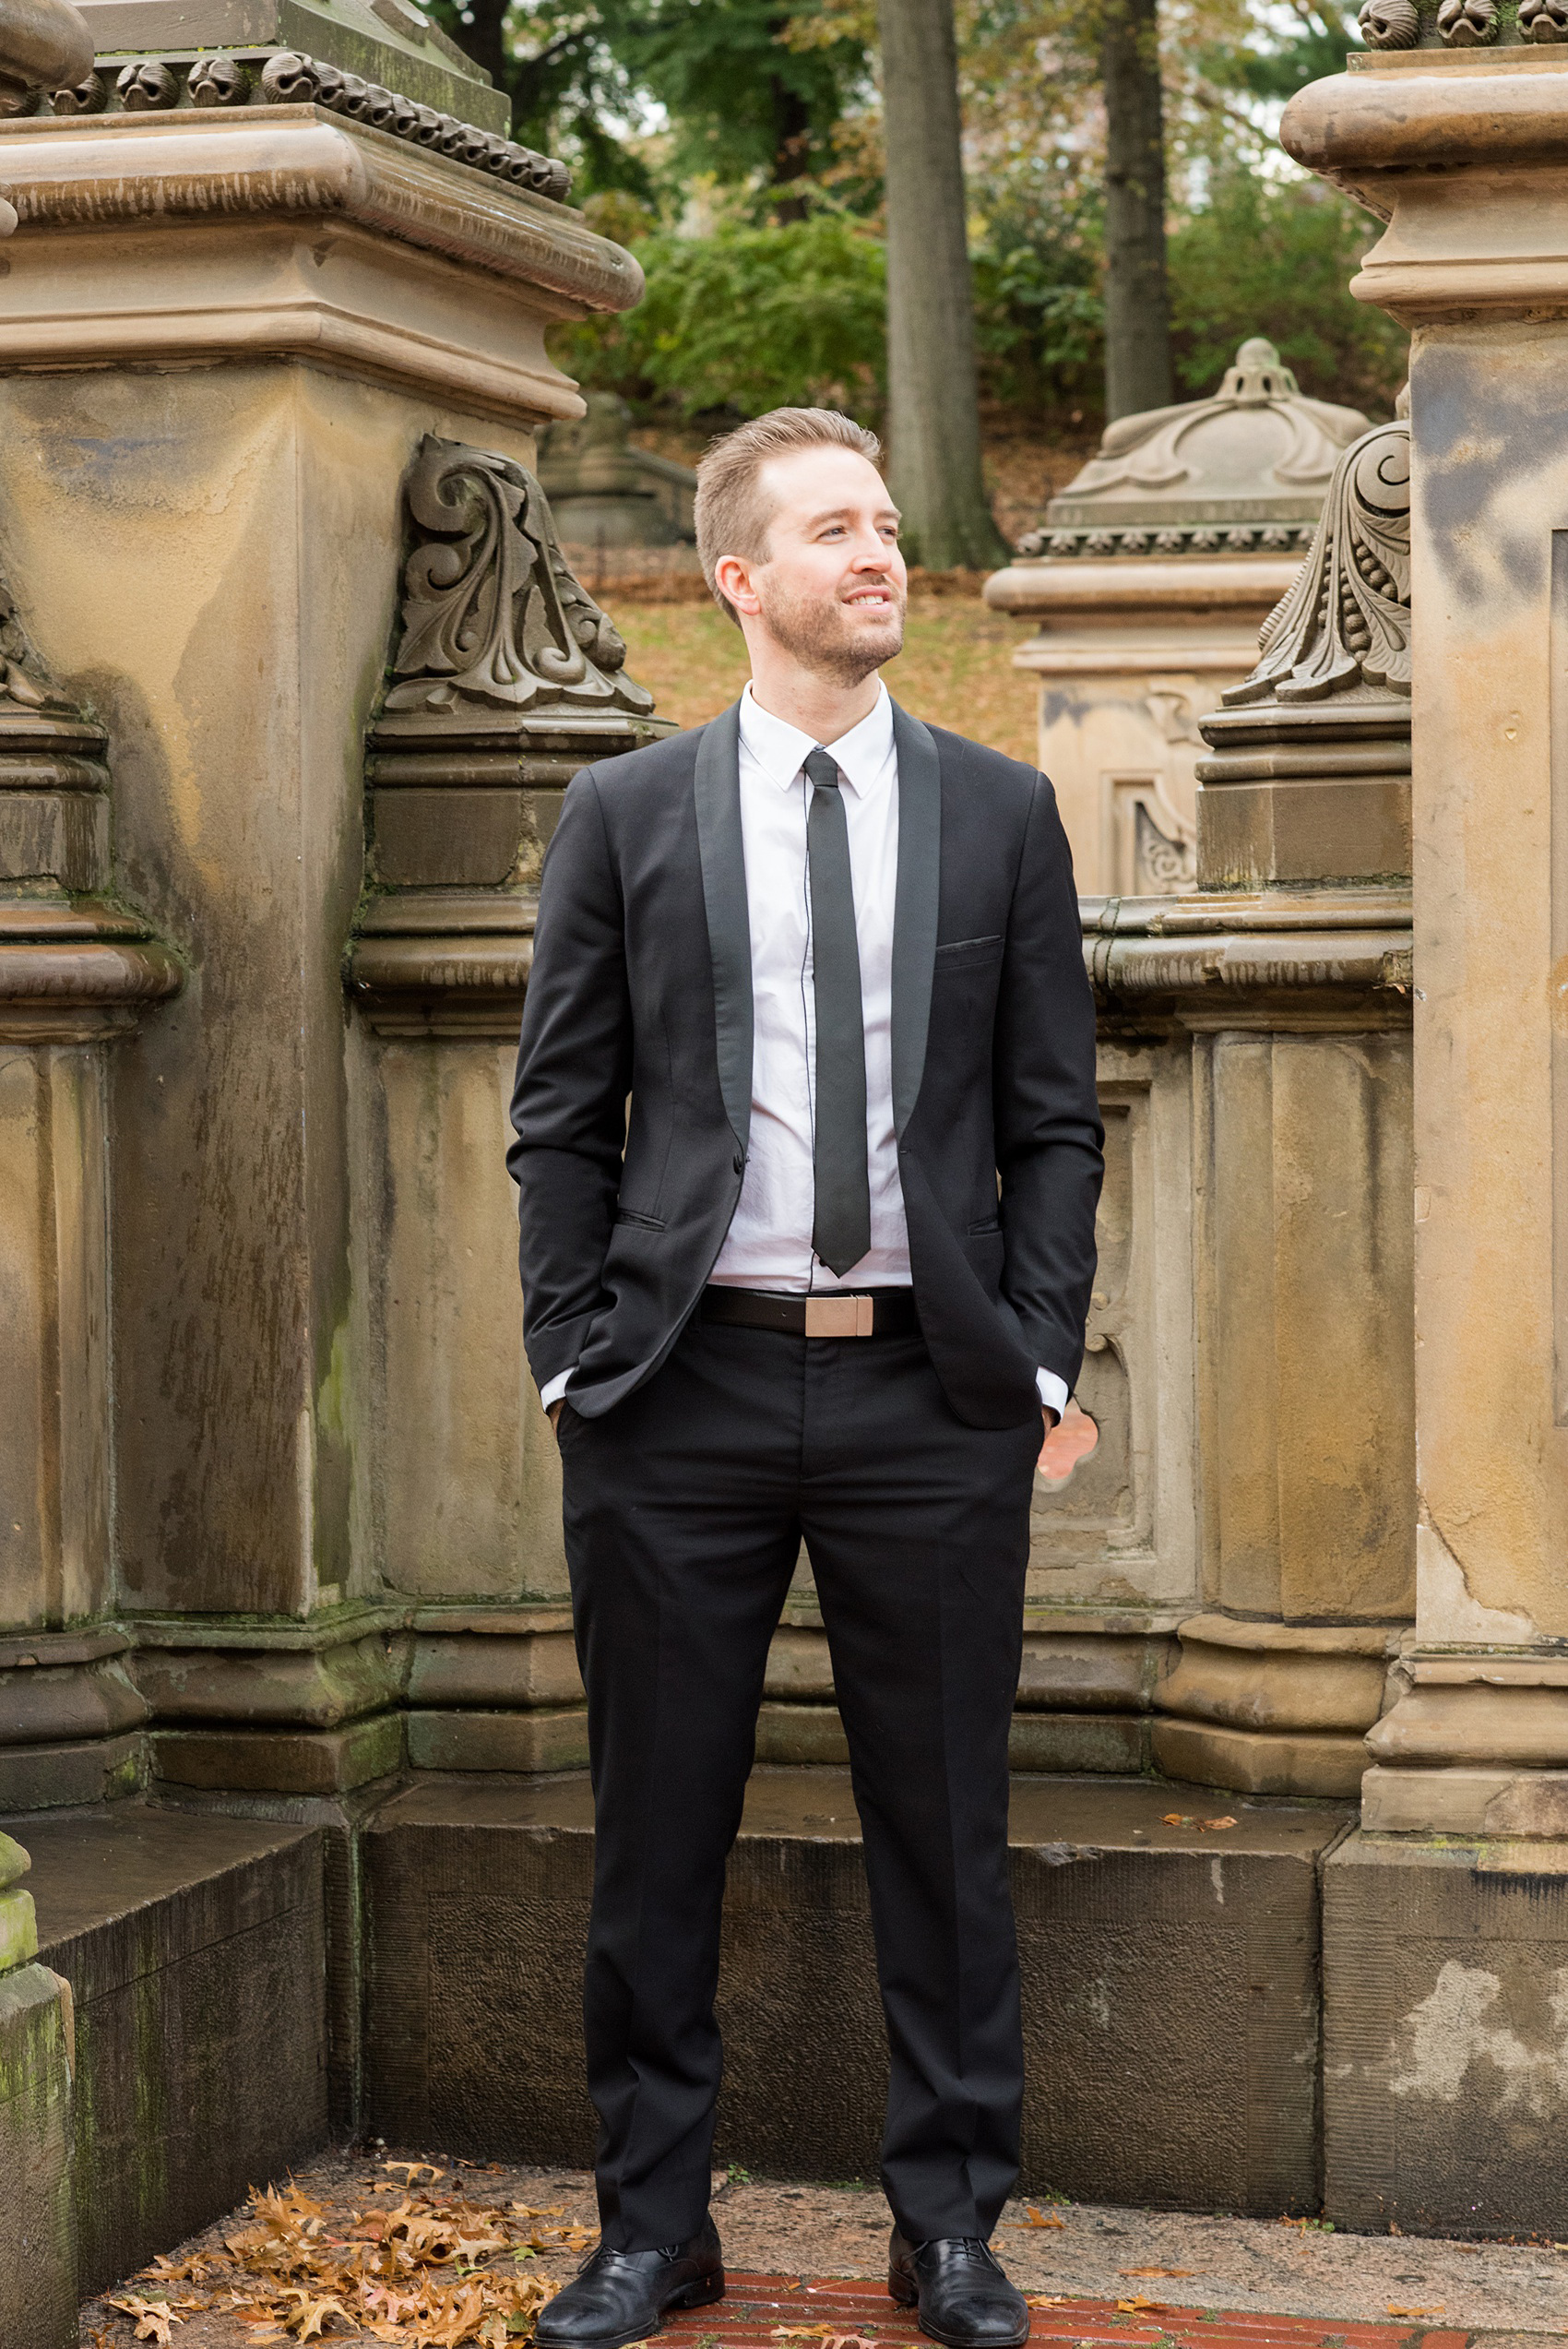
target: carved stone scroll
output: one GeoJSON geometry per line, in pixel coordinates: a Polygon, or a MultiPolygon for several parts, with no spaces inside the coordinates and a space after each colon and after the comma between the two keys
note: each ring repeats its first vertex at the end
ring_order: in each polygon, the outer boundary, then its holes
{"type": "Polygon", "coordinates": [[[1275,699],[1285,704],[1322,700],[1365,685],[1408,699],[1410,692],[1410,476],[1408,424],[1398,420],[1367,434],[1346,451],[1336,470],[1313,545],[1299,578],[1269,618],[1262,633],[1263,658],[1249,678],[1222,696],[1227,708],[1275,699]]]}
{"type": "Polygon", "coordinates": [[[1263,626],[1261,661],[1249,678],[1222,695],[1223,708],[1200,722],[1214,756],[1197,764],[1199,886],[1250,888],[1336,882],[1394,886],[1410,872],[1410,451],[1408,425],[1398,420],[1368,433],[1346,450],[1336,470],[1313,544],[1300,575],[1263,626]]]}
{"type": "Polygon", "coordinates": [[[417,452],[405,489],[411,539],[387,687],[367,740],[367,885],[350,952],[348,984],[381,1033],[515,1034],[531,947],[534,893],[564,787],[581,765],[634,749],[670,729],[652,715],[652,697],[625,674],[625,643],[568,568],[540,483],[524,465],[499,454],[427,435],[417,452]]]}
{"type": "Polygon", "coordinates": [[[652,710],[652,697],[624,674],[626,648],[611,623],[572,576],[560,551],[543,491],[531,472],[508,459],[426,435],[408,487],[408,505],[419,537],[406,569],[401,640],[392,667],[399,681],[386,695],[386,709],[458,709],[464,703],[517,709],[562,703],[572,710],[613,709],[641,717],[652,710]]]}

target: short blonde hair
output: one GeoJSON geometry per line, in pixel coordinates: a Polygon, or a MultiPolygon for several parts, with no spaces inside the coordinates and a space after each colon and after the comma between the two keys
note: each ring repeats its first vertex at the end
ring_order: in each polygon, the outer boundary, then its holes
{"type": "Polygon", "coordinates": [[[705,579],[718,605],[738,626],[740,617],[715,580],[716,561],[728,554],[749,562],[766,560],[767,530],[773,512],[757,486],[762,467],[776,457],[811,447],[841,447],[880,464],[882,446],[874,434],[840,412],[823,409],[780,408],[745,423],[713,442],[697,465],[695,516],[697,548],[705,579]]]}

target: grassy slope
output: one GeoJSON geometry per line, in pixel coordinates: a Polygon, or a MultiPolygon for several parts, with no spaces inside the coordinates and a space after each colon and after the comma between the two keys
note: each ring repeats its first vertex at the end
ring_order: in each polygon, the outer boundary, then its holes
{"type": "MultiPolygon", "coordinates": [[[[1032,763],[1036,755],[1036,687],[1032,676],[1011,667],[1011,653],[1031,632],[1028,625],[992,612],[976,598],[919,594],[911,598],[905,651],[885,673],[890,692],[915,714],[1032,763]]],[[[629,673],[654,693],[658,712],[683,726],[703,722],[739,694],[747,674],[741,635],[711,606],[706,603],[621,604],[609,593],[604,599],[629,646],[629,673]]]]}

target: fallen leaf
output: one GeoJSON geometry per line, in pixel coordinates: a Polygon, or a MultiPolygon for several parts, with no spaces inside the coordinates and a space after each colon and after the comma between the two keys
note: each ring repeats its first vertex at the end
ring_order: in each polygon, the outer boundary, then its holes
{"type": "Polygon", "coordinates": [[[411,2187],[416,2177],[423,2173],[434,2184],[445,2178],[446,2173],[434,2164],[422,2162],[385,2162],[380,2165],[389,2173],[403,2173],[406,2186],[411,2187]]]}
{"type": "Polygon", "coordinates": [[[1229,1816],[1210,1818],[1199,1819],[1197,1824],[1201,1832],[1215,1831],[1234,1828],[1237,1824],[1236,1818],[1229,1816]]]}
{"type": "Polygon", "coordinates": [[[282,2318],[286,2328],[302,2342],[320,2337],[324,2332],[327,2318],[335,2315],[342,2318],[346,2325],[353,2325],[353,2319],[339,2298],[325,2295],[316,2296],[304,2290],[291,2288],[280,2295],[284,2299],[296,2301],[300,2304],[295,2313],[282,2318]]]}
{"type": "Polygon", "coordinates": [[[1053,2228],[1060,2229],[1065,2227],[1066,2222],[1057,2214],[1044,2214],[1037,2206],[1029,2205],[1027,2209],[1027,2215],[1024,2220],[1012,2223],[1018,2227],[1032,2229],[1053,2228]]]}
{"type": "Polygon", "coordinates": [[[1064,2295],[1033,2295],[1028,2297],[1027,2305],[1032,2307],[1046,2307],[1063,2305],[1064,2295]]]}
{"type": "Polygon", "coordinates": [[[1162,1815],[1162,1822],[1175,1827],[1188,1826],[1194,1823],[1189,1815],[1170,1813],[1162,1815]]]}
{"type": "Polygon", "coordinates": [[[1118,2299],[1115,2305],[1117,2313],[1162,2312],[1170,2306],[1140,2294],[1129,2298],[1118,2299]]]}
{"type": "Polygon", "coordinates": [[[1444,2303],[1430,2307],[1408,2307],[1387,2304],[1387,2314],[1392,2317],[1406,2318],[1421,2318],[1436,2316],[1444,2312],[1444,2303]]]}
{"type": "Polygon", "coordinates": [[[121,2298],[110,2298],[106,2304],[137,2319],[134,2339],[166,2345],[172,2342],[172,2326],[181,2320],[165,2303],[151,2302],[139,2295],[130,2295],[121,2298]]]}
{"type": "Polygon", "coordinates": [[[1142,2277],[1158,2278],[1185,2278],[1202,2274],[1208,2271],[1154,2265],[1129,2268],[1118,2271],[1119,2275],[1129,2278],[1142,2277]]]}

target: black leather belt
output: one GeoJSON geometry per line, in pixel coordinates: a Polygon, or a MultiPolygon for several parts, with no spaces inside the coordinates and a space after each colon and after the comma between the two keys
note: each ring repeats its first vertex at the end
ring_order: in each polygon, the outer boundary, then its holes
{"type": "Polygon", "coordinates": [[[708,1322],[820,1338],[850,1338],[916,1335],[920,1329],[912,1289],[894,1287],[858,1293],[831,1293],[814,1295],[786,1294],[710,1284],[703,1291],[699,1318],[708,1322]]]}

